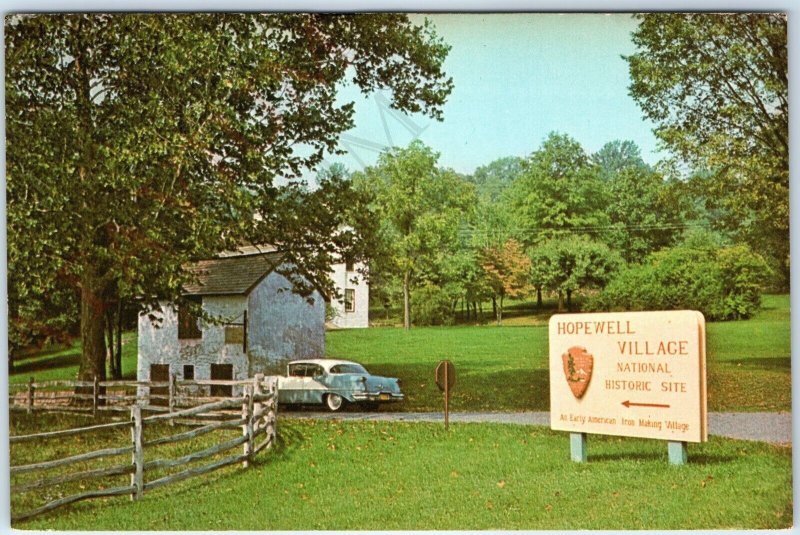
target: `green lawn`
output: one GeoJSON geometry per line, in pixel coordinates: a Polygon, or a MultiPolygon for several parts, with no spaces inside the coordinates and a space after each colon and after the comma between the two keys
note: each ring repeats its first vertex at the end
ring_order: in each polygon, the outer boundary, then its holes
{"type": "MultiPolygon", "coordinates": [[[[452,398],[452,411],[489,410],[508,411],[549,409],[547,322],[533,317],[538,324],[523,326],[494,325],[414,328],[407,332],[399,328],[329,331],[327,338],[327,351],[330,356],[355,360],[363,363],[374,373],[400,377],[407,401],[386,410],[441,410],[441,396],[433,380],[436,363],[443,359],[450,359],[457,369],[457,381],[452,398]]],[[[768,295],[763,298],[763,309],[750,321],[707,323],[709,409],[713,411],[791,411],[791,403],[789,295],[768,295]]],[[[517,316],[515,322],[520,323],[525,318],[517,316]]]]}
{"type": "MultiPolygon", "coordinates": [[[[382,410],[432,411],[441,409],[441,396],[432,378],[438,360],[451,359],[457,368],[457,380],[452,399],[452,411],[485,410],[510,411],[549,409],[547,358],[547,312],[532,313],[529,305],[518,304],[511,307],[507,323],[499,327],[494,324],[415,328],[408,332],[392,327],[327,332],[327,352],[329,356],[355,360],[363,363],[374,373],[400,377],[407,401],[382,410]]],[[[766,295],[763,300],[763,309],[752,319],[746,321],[707,323],[709,409],[713,411],[791,411],[791,373],[789,295],[766,295]]],[[[76,344],[72,348],[17,361],[15,371],[10,377],[11,384],[25,382],[33,375],[38,380],[76,378],[80,347],[76,344]]],[[[129,332],[124,338],[123,367],[126,377],[136,377],[136,335],[129,332]]]]}
{"type": "Polygon", "coordinates": [[[589,463],[581,465],[569,461],[569,435],[531,426],[476,424],[453,424],[448,434],[439,423],[318,422],[283,419],[280,425],[281,446],[277,451],[264,453],[251,469],[229,468],[207,476],[149,492],[137,503],[121,497],[80,503],[29,521],[15,524],[15,528],[71,530],[273,530],[634,529],[778,529],[792,526],[791,449],[712,437],[708,443],[689,446],[689,465],[668,466],[665,442],[590,436],[589,463]]]}
{"type": "MultiPolygon", "coordinates": [[[[76,380],[78,371],[80,359],[80,345],[79,340],[73,342],[69,347],[43,351],[25,358],[15,359],[13,372],[9,376],[10,384],[27,383],[31,375],[38,381],[61,380],[76,380]]],[[[123,333],[122,365],[123,377],[127,379],[135,379],[137,368],[137,336],[135,332],[123,333]]]]}

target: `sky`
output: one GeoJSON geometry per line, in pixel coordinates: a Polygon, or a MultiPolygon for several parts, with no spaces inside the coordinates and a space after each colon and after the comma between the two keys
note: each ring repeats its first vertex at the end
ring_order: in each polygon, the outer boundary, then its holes
{"type": "MultiPolygon", "coordinates": [[[[348,155],[328,157],[327,163],[340,162],[353,171],[374,163],[380,150],[393,146],[404,146],[417,137],[440,154],[440,165],[468,174],[480,166],[505,156],[527,156],[539,147],[549,132],[556,131],[573,136],[590,154],[614,139],[634,141],[640,148],[645,161],[652,164],[668,155],[657,150],[652,127],[628,93],[629,79],[627,62],[620,56],[635,52],[630,36],[637,23],[627,14],[435,14],[426,16],[434,23],[437,33],[452,47],[443,69],[454,80],[454,89],[444,107],[444,120],[440,122],[418,114],[399,119],[388,111],[389,92],[364,97],[352,88],[343,88],[339,99],[356,101],[355,127],[342,137],[340,148],[348,151],[348,155]]],[[[423,15],[412,15],[413,22],[422,22],[423,15]]]]}

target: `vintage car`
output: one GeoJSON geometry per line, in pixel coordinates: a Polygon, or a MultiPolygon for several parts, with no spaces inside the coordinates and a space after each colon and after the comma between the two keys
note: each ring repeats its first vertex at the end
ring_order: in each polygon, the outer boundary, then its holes
{"type": "Polygon", "coordinates": [[[330,359],[308,359],[290,362],[287,366],[287,376],[278,378],[279,404],[323,404],[331,411],[338,411],[347,403],[359,403],[372,408],[383,402],[400,401],[404,399],[399,386],[399,379],[370,375],[362,365],[350,361],[330,359]]]}

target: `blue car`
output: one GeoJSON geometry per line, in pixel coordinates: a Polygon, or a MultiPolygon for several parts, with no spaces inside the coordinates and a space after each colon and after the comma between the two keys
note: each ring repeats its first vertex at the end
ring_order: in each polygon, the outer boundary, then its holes
{"type": "Polygon", "coordinates": [[[338,411],[348,403],[359,403],[368,407],[376,407],[380,403],[401,401],[405,398],[400,389],[399,379],[371,375],[363,366],[355,362],[331,359],[308,359],[289,362],[287,368],[287,376],[278,378],[278,402],[285,404],[321,404],[331,411],[338,411]]]}

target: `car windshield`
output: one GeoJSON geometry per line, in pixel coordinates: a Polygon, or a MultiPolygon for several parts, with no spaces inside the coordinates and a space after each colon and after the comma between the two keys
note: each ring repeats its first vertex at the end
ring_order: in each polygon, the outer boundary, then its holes
{"type": "Polygon", "coordinates": [[[339,364],[334,366],[330,369],[330,373],[339,374],[366,374],[368,373],[364,367],[358,364],[339,364]]]}

